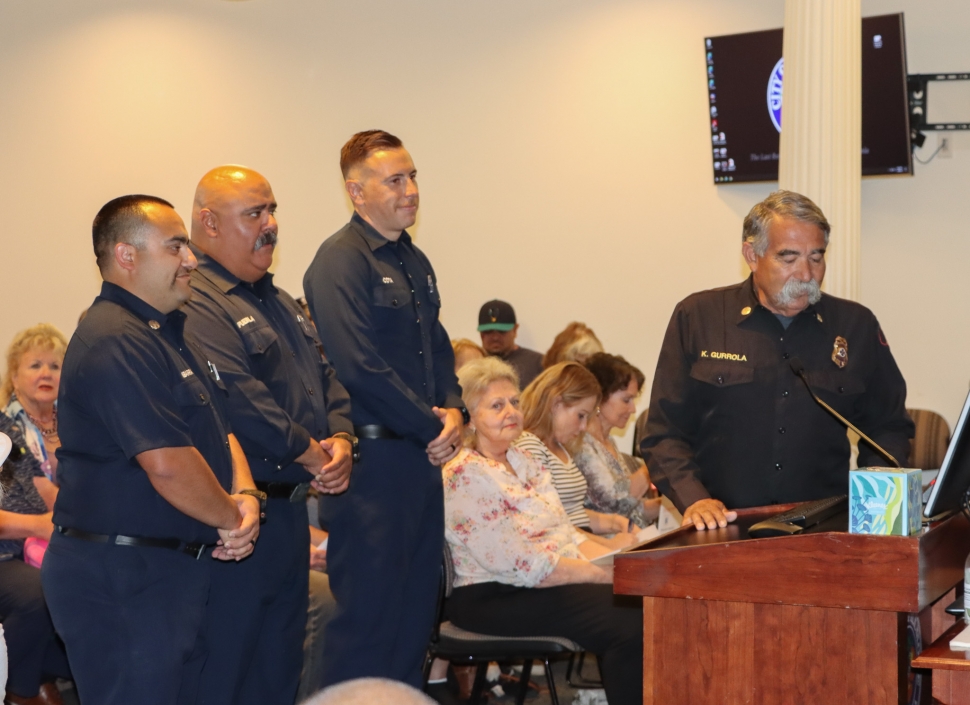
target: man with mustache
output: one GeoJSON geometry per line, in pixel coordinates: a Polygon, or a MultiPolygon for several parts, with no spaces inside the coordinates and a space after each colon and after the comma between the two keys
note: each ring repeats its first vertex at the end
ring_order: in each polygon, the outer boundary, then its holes
{"type": "Polygon", "coordinates": [[[214,582],[234,587],[230,597],[210,606],[208,635],[211,651],[202,675],[199,703],[206,705],[291,705],[295,699],[300,676],[308,597],[309,535],[305,499],[311,483],[324,494],[343,492],[347,488],[355,449],[348,394],[323,356],[316,331],[295,300],[274,284],[270,268],[277,239],[276,200],[269,182],[257,172],[241,166],[221,166],[206,173],[197,187],[192,214],[191,245],[200,265],[192,274],[193,300],[187,308],[187,326],[201,340],[229,393],[229,421],[248,459],[257,488],[265,493],[265,524],[255,554],[234,569],[214,571],[214,582]]]}
{"type": "Polygon", "coordinates": [[[329,528],[328,568],[339,611],[327,627],[324,651],[326,685],[366,676],[391,678],[422,686],[421,669],[433,623],[444,540],[443,486],[440,466],[455,456],[461,445],[460,431],[467,418],[454,370],[454,357],[449,338],[439,320],[441,300],[434,271],[426,256],[414,245],[406,229],[415,224],[419,201],[415,165],[399,138],[378,129],[355,134],[341,149],[340,166],[355,213],[349,223],[322,244],[304,278],[305,296],[321,331],[324,346],[352,398],[355,433],[361,437],[361,462],[345,495],[321,498],[321,516],[329,528]]]}
{"type": "MultiPolygon", "coordinates": [[[[798,358],[817,394],[902,462],[907,458],[914,427],[905,410],[906,386],[874,314],[862,305],[821,293],[830,226],[821,210],[807,197],[782,189],[751,208],[743,224],[742,253],[752,273],[744,283],[694,294],[677,305],[665,335],[654,379],[646,427],[640,449],[658,488],[684,513],[684,522],[698,529],[724,527],[738,508],[818,499],[847,493],[850,447],[844,427],[816,404],[790,366],[798,358]]],[[[860,442],[858,466],[885,464],[880,454],[860,442]]]]}

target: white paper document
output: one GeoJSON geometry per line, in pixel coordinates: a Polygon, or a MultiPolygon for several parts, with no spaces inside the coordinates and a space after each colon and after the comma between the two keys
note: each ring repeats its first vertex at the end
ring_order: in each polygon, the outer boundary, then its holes
{"type": "Polygon", "coordinates": [[[950,641],[950,649],[954,651],[966,650],[970,650],[970,625],[950,641]]]}
{"type": "MultiPolygon", "coordinates": [[[[636,544],[640,544],[661,535],[662,532],[658,529],[656,525],[651,525],[639,530],[636,534],[636,544]]],[[[613,563],[613,557],[623,549],[618,549],[590,561],[594,564],[600,566],[611,566],[613,563]]]]}

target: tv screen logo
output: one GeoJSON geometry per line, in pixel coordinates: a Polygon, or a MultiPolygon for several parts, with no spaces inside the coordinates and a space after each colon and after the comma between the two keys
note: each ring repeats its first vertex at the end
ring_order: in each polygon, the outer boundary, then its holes
{"type": "Polygon", "coordinates": [[[782,57],[774,66],[769,77],[767,89],[767,103],[769,115],[774,126],[779,133],[781,132],[782,104],[782,92],[784,60],[782,57]]]}

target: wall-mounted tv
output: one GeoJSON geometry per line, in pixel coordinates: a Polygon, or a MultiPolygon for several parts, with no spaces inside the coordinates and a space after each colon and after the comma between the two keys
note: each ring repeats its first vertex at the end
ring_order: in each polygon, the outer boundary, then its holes
{"type": "MultiPolygon", "coordinates": [[[[783,29],[762,31],[706,38],[705,42],[714,183],[769,181],[778,180],[779,138],[782,125],[783,29]]],[[[910,136],[904,21],[901,13],[862,18],[862,172],[863,176],[913,173],[910,136]]]]}

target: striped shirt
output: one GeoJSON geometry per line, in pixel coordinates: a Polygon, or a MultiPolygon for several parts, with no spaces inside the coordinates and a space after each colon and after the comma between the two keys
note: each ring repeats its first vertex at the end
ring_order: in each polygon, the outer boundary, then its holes
{"type": "Polygon", "coordinates": [[[552,474],[553,482],[567,515],[575,527],[588,530],[590,526],[589,518],[584,507],[587,491],[587,480],[579,470],[572,457],[565,463],[553,453],[537,436],[530,432],[524,432],[513,442],[513,446],[530,454],[552,474]]]}

